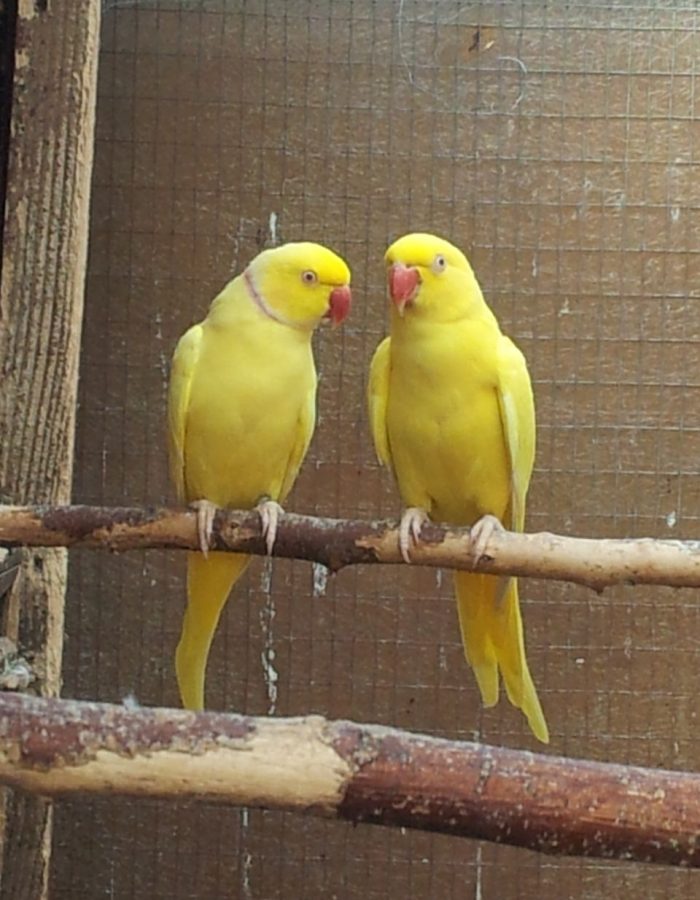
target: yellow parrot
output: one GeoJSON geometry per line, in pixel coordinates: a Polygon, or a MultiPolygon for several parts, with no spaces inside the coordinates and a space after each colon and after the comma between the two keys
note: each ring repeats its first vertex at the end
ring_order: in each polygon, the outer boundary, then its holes
{"type": "MultiPolygon", "coordinates": [[[[501,331],[497,319],[486,304],[468,260],[455,246],[433,235],[417,233],[401,236],[384,254],[392,309],[390,334],[377,348],[369,371],[368,400],[371,428],[378,459],[393,470],[405,508],[400,525],[400,549],[408,563],[412,545],[420,539],[421,526],[428,518],[455,525],[471,526],[471,550],[475,559],[482,557],[489,536],[496,527],[523,530],[526,494],[534,461],[535,443],[534,401],[525,357],[501,331]]],[[[510,702],[523,711],[536,738],[548,743],[548,729],[527,664],[516,579],[457,571],[454,576],[460,625],[466,658],[474,671],[485,707],[498,703],[500,670],[510,702]]]]}
{"type": "Polygon", "coordinates": [[[308,448],[314,430],[317,379],[311,343],[312,332],[323,318],[338,324],[348,315],[351,303],[349,267],[339,256],[319,244],[291,243],[261,252],[214,300],[204,321],[191,327],[178,342],[172,362],[168,402],[170,471],[179,499],[196,507],[201,551],[188,553],[187,604],[175,661],[181,700],[186,708],[200,710],[204,705],[205,670],[212,638],[227,597],[249,562],[248,555],[209,551],[215,508],[259,509],[268,552],[273,548],[281,506],[291,489],[308,448]]]}

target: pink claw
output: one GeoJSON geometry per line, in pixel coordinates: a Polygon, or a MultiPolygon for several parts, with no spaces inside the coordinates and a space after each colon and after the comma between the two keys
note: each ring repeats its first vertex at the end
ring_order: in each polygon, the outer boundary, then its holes
{"type": "Polygon", "coordinates": [[[410,552],[412,546],[420,542],[420,535],[423,524],[429,520],[429,516],[424,509],[417,507],[409,507],[403,513],[400,521],[399,530],[399,546],[402,557],[406,563],[411,563],[410,552]]]}
{"type": "Polygon", "coordinates": [[[486,555],[486,549],[491,538],[495,532],[504,530],[502,525],[498,518],[490,514],[487,514],[477,521],[472,527],[470,531],[470,551],[475,565],[477,565],[480,559],[486,555]]]}
{"type": "Polygon", "coordinates": [[[260,515],[261,520],[262,532],[265,542],[268,555],[272,554],[277,532],[279,517],[284,511],[280,504],[273,500],[267,499],[257,504],[256,508],[260,515]]]}
{"type": "Polygon", "coordinates": [[[211,548],[213,532],[213,527],[217,506],[206,499],[193,501],[190,505],[196,512],[198,534],[200,549],[206,559],[208,557],[208,553],[211,548]]]}

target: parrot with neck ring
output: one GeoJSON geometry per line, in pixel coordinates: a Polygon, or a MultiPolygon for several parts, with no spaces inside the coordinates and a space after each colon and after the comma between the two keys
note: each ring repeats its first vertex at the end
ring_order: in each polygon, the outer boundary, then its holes
{"type": "Polygon", "coordinates": [[[171,476],[179,499],[196,508],[200,551],[188,553],[187,604],[174,663],[183,706],[203,710],[206,663],[218,619],[231,590],[249,563],[248,555],[209,551],[215,508],[258,509],[268,552],[273,548],[281,508],[296,478],[314,432],[317,378],[311,343],[313,331],[325,318],[338,326],[347,316],[351,307],[350,270],[342,258],[320,244],[291,243],[263,251],[216,296],[204,321],[191,327],[180,339],[173,355],[168,398],[169,459],[171,476]]]}

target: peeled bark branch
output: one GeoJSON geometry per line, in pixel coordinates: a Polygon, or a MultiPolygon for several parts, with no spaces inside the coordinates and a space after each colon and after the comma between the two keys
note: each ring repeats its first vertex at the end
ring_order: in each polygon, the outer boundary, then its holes
{"type": "Polygon", "coordinates": [[[327,720],[319,716],[292,719],[256,718],[220,713],[191,713],[178,710],[129,708],[111,705],[0,694],[0,783],[49,796],[83,793],[205,799],[229,804],[292,810],[352,821],[420,829],[504,843],[549,853],[632,860],[698,867],[700,862],[700,775],[574,760],[463,742],[449,741],[377,726],[327,720]]]}
{"type": "MultiPolygon", "coordinates": [[[[506,531],[496,532],[489,541],[485,556],[475,565],[469,551],[469,531],[430,524],[423,527],[422,542],[412,554],[414,564],[567,581],[599,590],[614,584],[655,584],[679,587],[700,587],[700,542],[645,539],[589,539],[560,536],[548,533],[520,534],[506,531]]],[[[117,551],[151,548],[198,549],[194,512],[170,509],[108,508],[82,506],[50,507],[0,506],[0,544],[36,546],[80,546],[117,551]]],[[[308,560],[322,564],[334,572],[350,564],[367,563],[401,564],[396,523],[385,521],[368,522],[287,514],[281,517],[274,556],[308,560]]],[[[257,512],[219,510],[215,523],[213,549],[262,555],[266,553],[260,530],[257,512]]]]}

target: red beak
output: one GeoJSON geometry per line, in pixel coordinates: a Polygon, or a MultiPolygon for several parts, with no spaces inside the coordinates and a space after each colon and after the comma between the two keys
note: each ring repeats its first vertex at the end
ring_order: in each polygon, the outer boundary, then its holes
{"type": "Polygon", "coordinates": [[[342,323],[348,315],[352,304],[352,294],[349,286],[343,285],[332,290],[329,297],[329,308],[324,317],[330,319],[331,323],[336,326],[342,323]]]}
{"type": "Polygon", "coordinates": [[[391,299],[397,307],[399,314],[403,315],[404,307],[413,301],[421,281],[419,271],[415,268],[406,266],[400,263],[395,263],[390,268],[388,274],[388,286],[391,299]]]}

